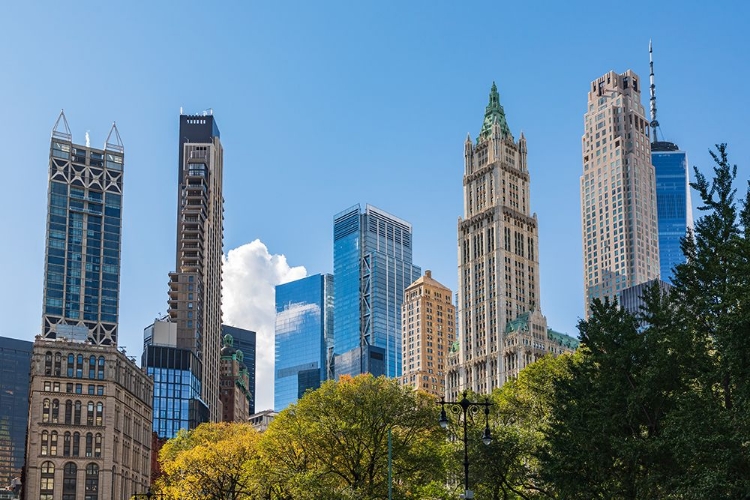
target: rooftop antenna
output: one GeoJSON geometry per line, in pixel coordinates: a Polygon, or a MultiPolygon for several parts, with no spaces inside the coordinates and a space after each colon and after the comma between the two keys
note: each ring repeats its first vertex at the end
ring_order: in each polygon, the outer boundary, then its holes
{"type": "Polygon", "coordinates": [[[61,139],[67,141],[72,141],[72,135],[69,128],[68,123],[64,114],[64,110],[61,109],[61,111],[53,127],[52,134],[53,138],[61,139]]]}
{"type": "Polygon", "coordinates": [[[125,152],[124,151],[124,147],[115,122],[113,122],[112,126],[105,142],[105,150],[113,151],[121,153],[125,152]]]}
{"type": "Polygon", "coordinates": [[[657,112],[655,90],[654,71],[652,51],[652,41],[649,40],[650,80],[650,125],[652,132],[652,142],[657,143],[657,128],[659,127],[659,123],[656,117],[657,112]]]}

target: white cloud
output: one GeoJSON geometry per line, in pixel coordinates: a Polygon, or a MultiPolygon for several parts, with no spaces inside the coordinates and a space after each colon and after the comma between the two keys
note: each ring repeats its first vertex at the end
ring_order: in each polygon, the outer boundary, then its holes
{"type": "Polygon", "coordinates": [[[275,298],[275,286],[305,277],[308,271],[302,266],[290,267],[284,255],[272,255],[261,241],[257,239],[252,242],[229,251],[224,259],[223,266],[223,319],[225,324],[254,331],[256,332],[256,412],[273,408],[275,298]]]}

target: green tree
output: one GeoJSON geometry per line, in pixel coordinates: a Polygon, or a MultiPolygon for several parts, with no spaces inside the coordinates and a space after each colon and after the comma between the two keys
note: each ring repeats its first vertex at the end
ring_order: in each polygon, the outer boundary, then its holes
{"type": "Polygon", "coordinates": [[[263,437],[262,448],[265,484],[273,498],[302,500],[311,499],[382,499],[388,497],[388,435],[390,430],[392,444],[393,498],[420,498],[426,494],[434,495],[435,489],[444,479],[443,455],[444,435],[437,424],[435,399],[427,394],[400,387],[397,380],[362,375],[357,377],[325,382],[318,390],[306,393],[298,402],[279,414],[263,437]]]}
{"type": "Polygon", "coordinates": [[[251,425],[238,423],[205,423],[191,431],[182,430],[162,447],[159,458],[163,474],[157,482],[158,491],[170,498],[182,500],[241,500],[259,498],[257,466],[259,434],[251,425]]]}

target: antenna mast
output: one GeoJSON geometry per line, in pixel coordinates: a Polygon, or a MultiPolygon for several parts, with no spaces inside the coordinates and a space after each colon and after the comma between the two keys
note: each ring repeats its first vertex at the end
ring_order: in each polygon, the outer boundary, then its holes
{"type": "Polygon", "coordinates": [[[650,39],[649,42],[650,80],[650,127],[652,131],[652,143],[657,143],[657,137],[656,132],[659,125],[656,115],[657,111],[656,104],[655,88],[653,59],[652,52],[652,43],[650,39]]]}

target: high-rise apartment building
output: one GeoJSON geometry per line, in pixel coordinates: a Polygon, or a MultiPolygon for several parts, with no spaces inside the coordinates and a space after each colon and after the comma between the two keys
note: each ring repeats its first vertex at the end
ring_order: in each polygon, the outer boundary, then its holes
{"type": "Polygon", "coordinates": [[[452,291],[431,277],[431,271],[427,270],[424,275],[408,286],[404,293],[404,301],[402,305],[402,337],[403,371],[400,382],[404,386],[408,386],[425,391],[439,397],[445,396],[445,377],[447,370],[448,353],[455,339],[455,307],[452,302],[452,291]]]}
{"type": "Polygon", "coordinates": [[[326,380],[333,378],[332,370],[334,305],[334,277],[329,274],[318,274],[276,286],[275,299],[276,306],[275,343],[274,409],[278,412],[295,402],[308,390],[315,390],[326,380]]]}
{"type": "Polygon", "coordinates": [[[233,348],[237,350],[241,350],[243,354],[243,363],[247,366],[248,383],[247,388],[250,394],[249,409],[250,415],[255,414],[256,374],[256,332],[223,324],[222,327],[222,339],[231,334],[233,341],[233,348]]]}
{"type": "Polygon", "coordinates": [[[249,388],[249,370],[244,361],[244,352],[234,347],[234,338],[229,334],[225,334],[223,341],[223,346],[221,350],[221,358],[220,397],[222,404],[222,422],[239,422],[246,423],[253,412],[249,412],[252,398],[249,388]]]}
{"type": "Polygon", "coordinates": [[[124,150],[116,126],[112,127],[102,150],[74,143],[62,112],[53,129],[50,149],[48,214],[42,335],[34,343],[32,353],[26,465],[25,498],[74,500],[127,499],[133,494],[145,492],[150,480],[151,404],[153,384],[147,375],[117,347],[123,159],[124,150]]]}
{"type": "Polygon", "coordinates": [[[176,271],[169,274],[169,308],[166,316],[157,320],[144,330],[144,348],[142,364],[155,381],[153,429],[161,439],[171,438],[181,429],[192,429],[204,422],[222,420],[220,392],[220,352],[222,345],[221,278],[223,243],[223,198],[222,194],[223,154],[219,130],[212,114],[201,115],[180,115],[178,163],[178,182],[176,271]]]}
{"type": "Polygon", "coordinates": [[[30,370],[32,354],[32,342],[4,337],[0,337],[0,490],[10,488],[12,483],[16,484],[20,483],[24,464],[26,431],[28,421],[30,370]]]}
{"type": "Polygon", "coordinates": [[[74,144],[64,113],[61,112],[53,129],[50,147],[48,176],[49,183],[42,336],[49,339],[66,338],[85,340],[104,345],[116,345],[118,316],[124,150],[117,128],[113,123],[103,150],[84,145],[74,144]]]}
{"type": "Polygon", "coordinates": [[[693,225],[689,178],[689,166],[686,152],[680,150],[676,144],[666,141],[657,141],[657,133],[660,129],[657,115],[652,46],[650,41],[649,45],[650,67],[650,94],[651,158],[655,173],[659,247],[660,273],[660,280],[671,283],[674,266],[686,261],[681,248],[681,240],[693,225]]]}
{"type": "Polygon", "coordinates": [[[400,377],[402,372],[401,331],[401,308],[404,290],[421,275],[421,268],[412,264],[412,229],[411,224],[368,204],[363,211],[358,204],[334,216],[334,353],[335,377],[371,373],[376,376],[400,377]]]}
{"type": "Polygon", "coordinates": [[[506,351],[511,348],[506,338],[506,324],[526,312],[536,311],[530,318],[529,330],[539,337],[546,336],[547,326],[545,317],[540,312],[538,229],[537,216],[530,210],[530,176],[527,163],[527,144],[523,133],[517,142],[510,131],[497,89],[493,82],[481,129],[475,145],[468,136],[464,146],[465,170],[463,179],[464,213],[458,224],[458,319],[459,339],[451,357],[446,383],[447,397],[454,398],[465,388],[484,395],[505,383],[516,372],[508,357],[517,355],[506,351]]]}
{"type": "Polygon", "coordinates": [[[621,74],[610,72],[592,82],[588,94],[588,106],[584,118],[585,131],[582,137],[583,171],[580,181],[586,317],[589,313],[589,304],[594,298],[616,297],[621,290],[659,277],[659,248],[657,222],[656,183],[651,158],[649,126],[641,100],[641,81],[635,73],[629,70],[621,74]]]}

